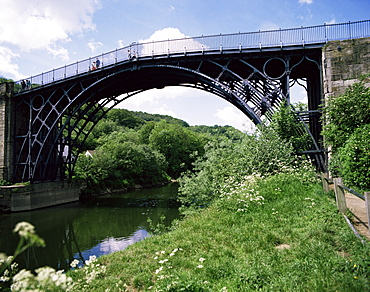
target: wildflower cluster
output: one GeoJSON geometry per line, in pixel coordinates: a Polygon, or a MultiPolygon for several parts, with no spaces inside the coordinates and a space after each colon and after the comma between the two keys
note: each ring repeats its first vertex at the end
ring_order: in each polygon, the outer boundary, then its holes
{"type": "MultiPolygon", "coordinates": [[[[154,282],[152,286],[148,287],[148,290],[159,292],[160,291],[209,291],[207,290],[203,290],[204,286],[207,286],[208,281],[198,280],[191,280],[180,277],[176,273],[173,268],[173,264],[170,259],[179,251],[184,250],[180,248],[176,248],[170,253],[163,251],[156,252],[154,259],[157,260],[160,265],[155,271],[155,275],[154,282]]],[[[207,260],[201,256],[193,268],[200,269],[204,268],[204,262],[207,260]]]]}
{"type": "MultiPolygon", "coordinates": [[[[167,284],[162,282],[165,279],[171,278],[175,276],[173,276],[171,271],[173,267],[172,266],[170,259],[171,257],[175,256],[178,251],[182,251],[184,249],[180,248],[175,248],[171,253],[167,254],[166,255],[166,251],[162,250],[155,253],[154,260],[158,260],[158,263],[161,265],[155,271],[155,276],[154,283],[155,281],[157,287],[167,286],[167,284]]],[[[163,290],[159,288],[154,290],[154,286],[151,286],[147,288],[150,290],[157,291],[161,291],[163,290]]]]}
{"type": "MultiPolygon", "coordinates": [[[[89,284],[100,276],[104,275],[106,271],[106,267],[96,263],[96,256],[90,256],[89,260],[85,261],[85,266],[79,269],[83,275],[78,281],[74,282],[72,278],[66,275],[63,270],[56,270],[50,267],[42,267],[35,270],[35,274],[30,271],[23,269],[17,273],[17,263],[13,262],[16,257],[17,256],[31,246],[45,246],[44,240],[39,237],[36,233],[33,225],[27,222],[19,222],[14,229],[14,232],[18,233],[20,237],[19,243],[15,251],[13,256],[7,256],[0,252],[0,289],[6,287],[10,287],[11,291],[20,291],[24,292],[29,291],[89,291],[89,284]]],[[[77,268],[79,264],[79,260],[73,260],[70,265],[73,268],[77,268]]]]}
{"type": "Polygon", "coordinates": [[[155,273],[157,276],[157,280],[160,280],[165,278],[172,277],[172,275],[165,275],[165,271],[172,269],[172,266],[170,261],[169,258],[173,257],[178,251],[182,251],[182,248],[177,248],[172,251],[172,252],[168,254],[168,258],[166,255],[166,251],[164,251],[156,252],[156,256],[153,258],[156,260],[160,259],[159,260],[158,262],[161,266],[157,269],[156,269],[155,273]]]}
{"type": "Polygon", "coordinates": [[[20,240],[12,256],[7,256],[0,252],[0,289],[5,285],[9,285],[9,284],[13,277],[17,272],[17,268],[18,264],[14,262],[15,258],[24,251],[31,246],[45,246],[44,240],[36,234],[35,229],[33,225],[27,222],[19,222],[15,227],[13,231],[14,233],[18,233],[20,240]]]}
{"type": "Polygon", "coordinates": [[[256,174],[249,176],[245,176],[240,182],[236,179],[234,177],[230,177],[220,189],[220,208],[226,208],[229,210],[233,210],[237,212],[246,212],[251,205],[251,204],[260,205],[264,204],[264,198],[259,195],[259,191],[256,188],[258,181],[261,180],[261,176],[256,174]]]}
{"type": "Polygon", "coordinates": [[[5,283],[9,282],[12,278],[17,272],[18,270],[17,268],[19,263],[13,262],[13,256],[7,256],[3,253],[0,253],[0,268],[2,268],[3,266],[2,273],[1,275],[0,273],[0,288],[1,288],[3,284],[1,283],[5,283]]]}
{"type": "Polygon", "coordinates": [[[305,198],[306,201],[309,202],[309,205],[306,207],[311,208],[315,205],[314,199],[310,198],[305,198]]]}
{"type": "Polygon", "coordinates": [[[67,277],[62,271],[57,271],[50,267],[43,267],[35,270],[37,275],[32,274],[30,271],[23,269],[13,277],[13,283],[11,286],[11,291],[50,291],[51,289],[54,291],[70,291],[73,287],[73,281],[71,277],[67,277]]]}
{"type": "MultiPolygon", "coordinates": [[[[85,267],[78,270],[83,271],[83,277],[80,277],[78,281],[74,282],[72,278],[66,275],[63,270],[56,270],[50,267],[42,267],[35,270],[36,275],[27,270],[23,269],[13,277],[13,283],[11,286],[11,291],[50,291],[48,290],[57,291],[89,291],[88,285],[99,276],[104,275],[106,270],[105,266],[96,263],[96,256],[90,256],[89,260],[85,260],[85,267]]],[[[73,268],[78,267],[79,261],[77,260],[73,260],[70,265],[73,268]]]]}
{"type": "Polygon", "coordinates": [[[85,261],[85,265],[83,268],[79,266],[79,261],[75,259],[71,262],[70,266],[73,268],[77,268],[78,266],[79,270],[75,269],[75,271],[80,271],[78,272],[83,274],[82,275],[77,282],[74,283],[74,290],[79,291],[88,291],[88,288],[89,284],[99,277],[101,277],[105,275],[106,271],[106,266],[97,263],[97,261],[96,256],[91,256],[88,258],[90,259],[85,261]]]}
{"type": "Polygon", "coordinates": [[[293,175],[296,178],[302,182],[306,184],[310,184],[315,183],[318,181],[315,170],[312,164],[312,163],[307,160],[301,160],[299,161],[295,161],[294,165],[289,166],[285,166],[281,168],[280,173],[284,173],[293,175]]]}

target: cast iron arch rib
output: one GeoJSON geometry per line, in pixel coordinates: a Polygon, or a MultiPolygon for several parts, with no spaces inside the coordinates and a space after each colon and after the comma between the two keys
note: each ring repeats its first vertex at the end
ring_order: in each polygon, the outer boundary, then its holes
{"type": "MultiPolygon", "coordinates": [[[[76,161],[71,158],[81,152],[82,146],[96,123],[112,108],[123,101],[149,89],[171,86],[180,86],[189,87],[209,92],[228,101],[240,110],[256,124],[260,124],[264,115],[268,120],[276,109],[289,95],[289,74],[291,70],[301,72],[302,62],[312,60],[304,55],[290,62],[293,66],[285,66],[283,75],[278,78],[270,78],[263,70],[265,63],[275,58],[275,52],[262,55],[239,54],[219,54],[192,56],[172,57],[165,59],[142,59],[138,58],[92,72],[51,84],[46,85],[20,95],[23,99],[19,102],[29,109],[30,126],[21,133],[16,134],[16,138],[19,143],[14,172],[15,180],[48,180],[63,179],[66,168],[71,176],[76,161]],[[69,151],[68,157],[63,159],[62,154],[64,147],[68,147],[74,152],[69,151]],[[36,107],[30,101],[37,96],[39,96],[36,107]]],[[[279,58],[290,58],[289,52],[279,58]]],[[[312,58],[317,57],[317,51],[312,58]]]]}

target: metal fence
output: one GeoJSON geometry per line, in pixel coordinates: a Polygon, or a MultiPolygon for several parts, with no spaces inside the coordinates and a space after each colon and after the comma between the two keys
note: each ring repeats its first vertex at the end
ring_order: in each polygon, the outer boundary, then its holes
{"type": "MultiPolygon", "coordinates": [[[[131,45],[59,68],[27,78],[31,82],[31,87],[24,87],[23,90],[29,89],[88,72],[119,63],[125,62],[139,58],[155,57],[160,58],[162,55],[167,57],[180,54],[203,54],[228,50],[240,50],[271,48],[278,47],[303,46],[315,44],[323,44],[329,41],[337,40],[356,39],[370,36],[370,20],[352,22],[337,24],[327,24],[316,26],[255,32],[206,36],[142,43],[132,43],[131,45]],[[100,62],[100,66],[96,69],[96,61],[98,58],[100,62]]],[[[15,83],[20,84],[21,80],[15,83]]]]}

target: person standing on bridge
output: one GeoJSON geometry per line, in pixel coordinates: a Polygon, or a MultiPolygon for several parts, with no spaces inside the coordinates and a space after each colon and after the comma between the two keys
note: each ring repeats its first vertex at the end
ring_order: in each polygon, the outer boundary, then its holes
{"type": "Polygon", "coordinates": [[[96,59],[96,63],[95,61],[96,67],[96,69],[98,69],[100,65],[100,61],[97,57],[96,59]]]}
{"type": "Polygon", "coordinates": [[[20,90],[24,91],[26,88],[26,83],[24,79],[23,81],[22,79],[21,84],[22,89],[20,90]]]}

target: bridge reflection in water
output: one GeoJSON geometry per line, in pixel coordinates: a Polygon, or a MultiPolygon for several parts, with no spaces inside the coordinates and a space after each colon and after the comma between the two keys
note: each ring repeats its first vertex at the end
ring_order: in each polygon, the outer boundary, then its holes
{"type": "Polygon", "coordinates": [[[74,258],[83,262],[93,255],[97,257],[124,249],[128,246],[149,236],[150,226],[146,219],[150,218],[155,225],[163,214],[166,218],[164,222],[168,226],[179,214],[175,202],[178,184],[172,184],[159,188],[147,189],[116,195],[98,197],[84,203],[75,203],[28,212],[13,213],[0,216],[0,252],[4,252],[8,255],[12,254],[18,242],[19,237],[11,232],[14,227],[19,221],[27,221],[35,226],[37,234],[44,239],[46,244],[46,248],[32,247],[15,259],[20,264],[19,268],[34,269],[43,266],[50,266],[54,268],[68,270],[69,264],[74,258]]]}

